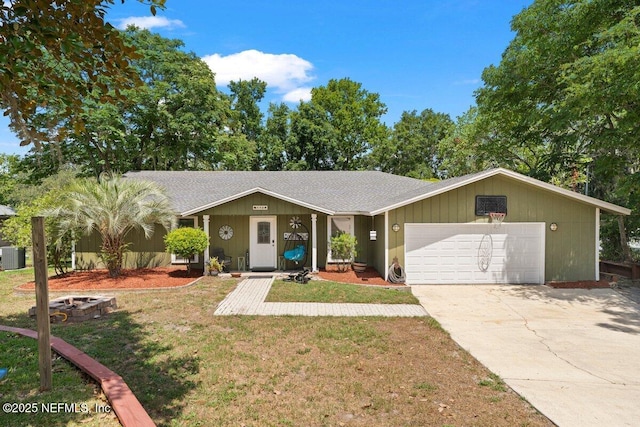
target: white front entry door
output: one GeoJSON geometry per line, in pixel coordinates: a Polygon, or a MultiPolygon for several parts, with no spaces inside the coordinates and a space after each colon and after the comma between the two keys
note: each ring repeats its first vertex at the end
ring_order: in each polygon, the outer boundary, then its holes
{"type": "Polygon", "coordinates": [[[276,221],[276,217],[272,216],[255,216],[250,218],[250,259],[249,261],[251,269],[262,268],[268,269],[271,268],[275,269],[277,265],[277,247],[276,243],[277,239],[276,221]]]}

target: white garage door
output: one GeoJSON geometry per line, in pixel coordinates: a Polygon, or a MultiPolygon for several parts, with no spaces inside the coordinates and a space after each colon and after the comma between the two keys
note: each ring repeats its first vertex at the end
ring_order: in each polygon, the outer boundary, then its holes
{"type": "Polygon", "coordinates": [[[497,283],[544,283],[545,233],[545,223],[504,223],[498,226],[489,224],[472,223],[454,224],[405,224],[405,267],[407,284],[474,284],[497,283]]]}

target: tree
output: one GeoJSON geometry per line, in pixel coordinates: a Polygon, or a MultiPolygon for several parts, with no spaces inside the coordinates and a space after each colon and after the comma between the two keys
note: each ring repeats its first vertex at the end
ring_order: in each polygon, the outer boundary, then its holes
{"type": "Polygon", "coordinates": [[[286,170],[331,170],[337,168],[336,161],[336,144],[338,136],[335,129],[327,119],[325,110],[312,102],[301,102],[296,110],[291,113],[291,132],[285,146],[286,170]]]}
{"type": "Polygon", "coordinates": [[[327,85],[312,89],[311,102],[301,102],[297,111],[291,115],[291,137],[287,146],[287,156],[292,162],[292,169],[322,169],[355,170],[366,167],[365,158],[372,148],[387,137],[388,129],[380,120],[382,115],[386,113],[386,105],[381,102],[378,94],[369,92],[362,88],[362,84],[343,77],[339,80],[331,79],[327,85]]]}
{"type": "MultiPolygon", "coordinates": [[[[66,138],[58,145],[30,154],[29,161],[36,172],[50,173],[67,162],[80,165],[86,175],[98,176],[104,172],[125,172],[129,170],[175,170],[250,169],[254,162],[255,143],[247,140],[241,132],[233,129],[229,98],[217,90],[213,73],[204,62],[193,53],[183,52],[183,41],[170,39],[131,27],[125,33],[127,39],[136,49],[140,56],[131,62],[144,82],[141,86],[126,91],[127,99],[114,104],[104,103],[92,96],[84,97],[82,114],[85,125],[83,129],[68,132],[66,138]]],[[[55,117],[60,113],[52,106],[41,114],[55,117]]],[[[63,125],[68,127],[70,123],[62,121],[63,125]]]]}
{"type": "Polygon", "coordinates": [[[15,155],[0,154],[0,204],[5,205],[10,205],[15,206],[15,189],[19,182],[18,177],[18,170],[19,156],[15,155]]]}
{"type": "Polygon", "coordinates": [[[437,113],[430,109],[425,109],[419,114],[414,110],[410,112],[403,112],[399,121],[395,123],[390,138],[382,141],[373,147],[372,159],[375,165],[383,171],[405,176],[423,179],[442,177],[441,164],[443,160],[440,156],[438,148],[442,141],[452,133],[454,125],[448,114],[437,113]]]}
{"type": "Polygon", "coordinates": [[[291,129],[291,111],[287,105],[283,103],[277,104],[271,103],[268,108],[267,118],[264,131],[259,134],[257,141],[257,155],[258,169],[274,171],[286,169],[286,151],[287,143],[290,137],[291,129]]]}
{"type": "Polygon", "coordinates": [[[155,230],[155,225],[159,224],[167,230],[171,229],[175,223],[175,214],[163,189],[151,182],[125,179],[117,176],[103,176],[98,180],[90,178],[81,180],[70,188],[61,206],[51,212],[59,219],[61,228],[78,228],[88,235],[94,232],[99,234],[102,240],[101,255],[109,271],[110,277],[118,277],[121,271],[124,253],[128,246],[126,238],[132,230],[141,230],[146,238],[150,238],[155,230]]]}
{"type": "Polygon", "coordinates": [[[46,178],[40,185],[31,186],[20,183],[16,183],[14,199],[17,203],[16,215],[6,220],[3,225],[3,236],[14,245],[20,247],[29,247],[32,243],[32,229],[31,218],[35,216],[45,216],[45,231],[47,247],[47,262],[53,266],[57,274],[66,273],[71,255],[73,238],[80,235],[79,231],[61,226],[58,219],[47,215],[49,211],[58,207],[65,200],[66,189],[74,182],[75,174],[71,171],[64,171],[46,178]]]}
{"type": "Polygon", "coordinates": [[[180,257],[188,260],[187,265],[187,271],[190,272],[191,268],[191,260],[195,255],[204,251],[209,244],[209,240],[205,232],[199,229],[188,227],[181,227],[170,232],[164,236],[164,240],[167,251],[168,251],[180,257]]]}
{"type": "MultiPolygon", "coordinates": [[[[485,136],[481,149],[490,153],[503,153],[504,162],[514,164],[514,168],[540,179],[556,182],[579,191],[586,191],[588,180],[590,194],[618,204],[629,205],[631,195],[639,191],[637,176],[640,170],[640,147],[636,141],[640,130],[640,68],[637,59],[640,54],[640,6],[632,0],[537,0],[529,7],[513,18],[512,27],[517,34],[504,53],[499,66],[491,66],[483,72],[484,87],[477,92],[479,129],[483,130],[485,136]]],[[[627,229],[636,230],[640,225],[640,218],[635,212],[627,221],[627,229]]]]}
{"type": "Polygon", "coordinates": [[[247,80],[231,81],[228,86],[231,92],[231,107],[238,125],[240,131],[251,141],[256,141],[260,135],[262,128],[262,123],[263,115],[258,104],[263,98],[268,84],[255,77],[251,80],[247,80]]]}
{"type": "Polygon", "coordinates": [[[478,172],[486,169],[492,166],[494,159],[488,156],[481,148],[482,135],[477,131],[477,107],[472,107],[461,116],[457,118],[455,126],[452,132],[439,142],[438,151],[438,155],[442,160],[439,173],[444,178],[448,178],[478,172]]]}
{"type": "Polygon", "coordinates": [[[345,232],[341,232],[336,235],[331,237],[330,242],[331,257],[338,262],[338,269],[343,272],[347,270],[348,267],[357,255],[357,240],[355,236],[345,232]]]}
{"type": "MultiPolygon", "coordinates": [[[[42,141],[47,141],[55,136],[32,126],[31,117],[51,100],[55,100],[64,116],[70,119],[72,128],[82,128],[83,124],[80,113],[82,97],[92,92],[104,100],[123,98],[122,89],[133,87],[139,83],[134,69],[130,66],[129,58],[135,57],[135,50],[123,40],[115,29],[103,20],[109,6],[114,4],[114,0],[11,0],[0,3],[0,106],[10,118],[11,125],[21,139],[21,145],[33,144],[39,147],[42,141]],[[100,79],[107,75],[114,83],[113,93],[100,79]]],[[[156,7],[164,7],[165,0],[138,0],[149,4],[151,13],[155,15],[156,7]]]]}

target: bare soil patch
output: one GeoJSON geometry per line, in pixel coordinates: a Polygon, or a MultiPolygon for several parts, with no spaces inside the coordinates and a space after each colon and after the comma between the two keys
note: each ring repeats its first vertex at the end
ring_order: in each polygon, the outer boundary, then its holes
{"type": "Polygon", "coordinates": [[[402,287],[407,285],[401,284],[395,284],[385,281],[376,270],[369,266],[363,273],[357,273],[350,268],[344,272],[338,271],[336,267],[331,267],[327,269],[321,269],[318,274],[322,279],[344,283],[368,285],[385,286],[397,286],[402,287]]]}
{"type": "MultiPolygon", "coordinates": [[[[202,270],[192,270],[190,274],[187,274],[186,268],[159,268],[150,269],[139,269],[123,270],[121,276],[117,278],[110,278],[107,270],[76,271],[60,276],[56,276],[48,278],[49,289],[53,291],[80,291],[124,289],[150,289],[180,287],[190,283],[202,275],[202,270]]],[[[20,290],[35,290],[35,282],[28,282],[16,288],[20,290]]]]}
{"type": "Polygon", "coordinates": [[[573,289],[571,288],[580,289],[607,288],[610,288],[610,282],[601,280],[599,281],[583,281],[561,282],[547,282],[546,285],[554,288],[563,289],[573,289]]]}

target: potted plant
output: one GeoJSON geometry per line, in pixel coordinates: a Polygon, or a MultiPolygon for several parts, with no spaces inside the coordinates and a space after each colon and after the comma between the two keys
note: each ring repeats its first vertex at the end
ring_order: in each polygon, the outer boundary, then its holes
{"type": "Polygon", "coordinates": [[[352,267],[354,271],[360,273],[365,272],[365,271],[367,267],[367,263],[363,261],[355,261],[352,263],[352,267]]]}
{"type": "Polygon", "coordinates": [[[209,259],[208,267],[209,273],[209,274],[213,276],[217,276],[223,269],[223,265],[220,262],[217,257],[213,257],[209,259]]]}

